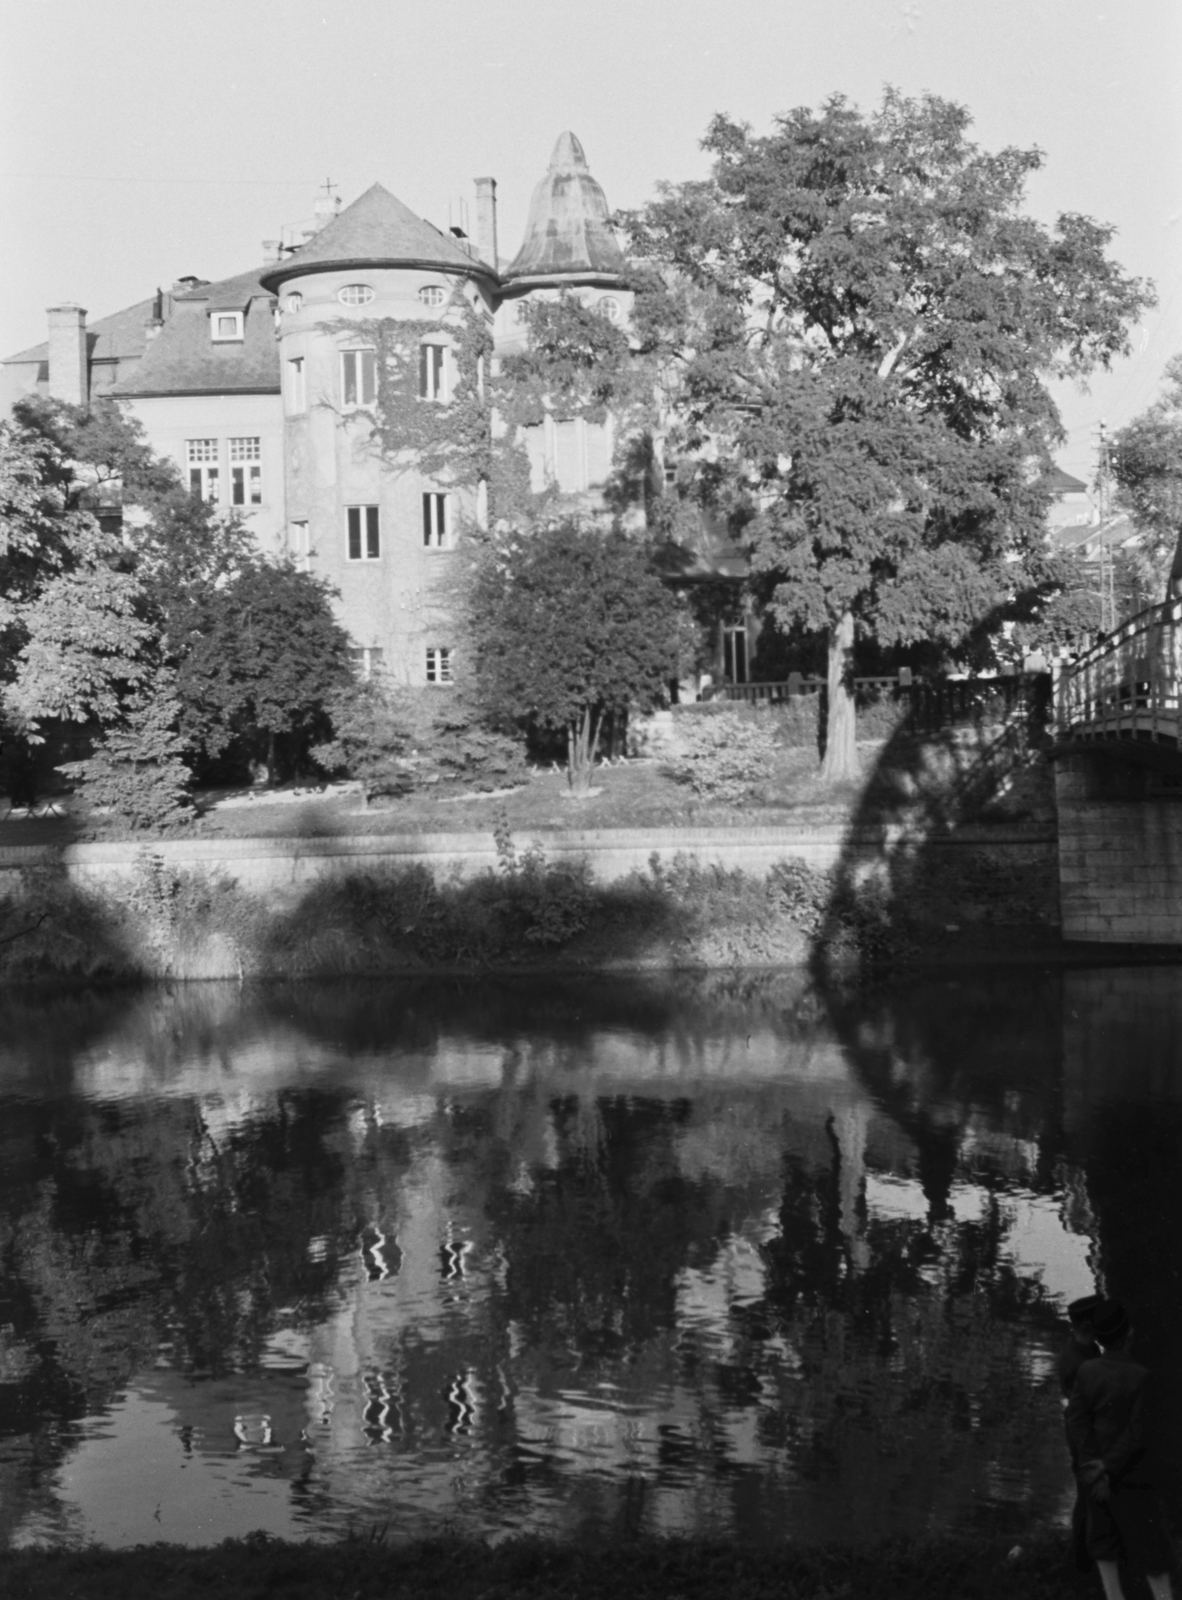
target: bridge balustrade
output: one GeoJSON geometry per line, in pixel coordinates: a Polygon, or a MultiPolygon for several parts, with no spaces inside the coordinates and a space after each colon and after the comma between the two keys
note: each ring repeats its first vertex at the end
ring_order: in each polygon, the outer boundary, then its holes
{"type": "Polygon", "coordinates": [[[1085,741],[1144,740],[1179,746],[1182,721],[1180,714],[1180,686],[1182,682],[1182,600],[1172,599],[1136,614],[1062,671],[1058,685],[1057,718],[1060,738],[1085,741]]]}

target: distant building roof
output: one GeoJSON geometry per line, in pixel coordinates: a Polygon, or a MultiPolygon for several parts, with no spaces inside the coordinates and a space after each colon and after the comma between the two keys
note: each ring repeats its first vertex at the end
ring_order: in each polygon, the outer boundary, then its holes
{"type": "Polygon", "coordinates": [[[260,282],[261,268],[214,283],[202,284],[174,297],[172,314],[147,346],[142,360],[130,375],[110,388],[113,396],[150,396],[186,393],[278,392],[280,387],[279,359],[269,294],[260,282]],[[213,342],[209,315],[215,311],[242,311],[244,338],[241,342],[213,342]]]}
{"type": "MultiPolygon", "coordinates": [[[[91,361],[118,360],[134,360],[143,354],[148,342],[146,326],[151,320],[155,303],[154,298],[150,298],[89,324],[87,330],[89,357],[91,361]]],[[[44,342],[3,360],[4,365],[48,362],[48,342],[44,342]]]]}
{"type": "Polygon", "coordinates": [[[350,205],[342,210],[303,246],[281,262],[270,266],[263,275],[263,285],[273,292],[286,280],[327,268],[361,268],[394,265],[420,265],[454,271],[459,268],[495,279],[493,269],[466,251],[455,240],[415,214],[377,182],[350,205]]]}
{"type": "Polygon", "coordinates": [[[1047,475],[1047,484],[1055,495],[1061,495],[1087,492],[1087,485],[1055,465],[1047,475]]]}
{"type": "Polygon", "coordinates": [[[1052,531],[1053,545],[1064,553],[1090,555],[1098,552],[1101,547],[1115,550],[1122,547],[1130,547],[1139,543],[1141,535],[1128,514],[1123,513],[1106,519],[1103,523],[1065,526],[1052,531]]]}
{"type": "Polygon", "coordinates": [[[590,174],[581,143],[572,132],[564,132],[556,142],[548,170],[533,192],[523,245],[504,275],[507,281],[607,275],[617,279],[625,270],[625,259],[609,225],[609,212],[603,189],[590,174]]]}

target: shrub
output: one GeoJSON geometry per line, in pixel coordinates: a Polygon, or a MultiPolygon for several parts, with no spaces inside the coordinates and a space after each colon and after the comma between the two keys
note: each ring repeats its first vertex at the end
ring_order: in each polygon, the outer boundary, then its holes
{"type": "Polygon", "coordinates": [[[121,721],[106,729],[89,759],[65,763],[58,769],[74,783],[87,806],[108,811],[119,823],[136,830],[161,829],[190,820],[189,772],[180,755],[185,743],[175,730],[180,711],[179,702],[171,695],[168,677],[162,674],[153,691],[139,691],[133,696],[121,721]]]}
{"type": "Polygon", "coordinates": [[[769,765],[776,753],[775,736],[766,721],[727,712],[713,716],[682,720],[678,729],[685,752],[666,765],[666,771],[679,782],[687,783],[700,797],[737,804],[750,797],[760,782],[766,779],[769,765]]]}

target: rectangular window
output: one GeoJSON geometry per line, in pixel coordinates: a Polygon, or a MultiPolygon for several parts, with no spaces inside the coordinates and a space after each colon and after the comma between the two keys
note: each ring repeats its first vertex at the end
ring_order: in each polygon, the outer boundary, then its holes
{"type": "Polygon", "coordinates": [[[347,553],[349,561],[376,560],[380,558],[380,537],[379,508],[374,505],[347,507],[347,553]]]}
{"type": "Polygon", "coordinates": [[[288,409],[291,414],[303,413],[307,407],[305,361],[303,357],[288,360],[288,409]]]}
{"type": "Polygon", "coordinates": [[[446,400],[446,347],[435,344],[425,344],[420,347],[420,398],[442,402],[446,400]]]}
{"type": "Polygon", "coordinates": [[[244,312],[213,312],[211,316],[211,337],[214,342],[241,342],[244,338],[244,312]]]}
{"type": "Polygon", "coordinates": [[[450,532],[449,497],[446,493],[430,492],[422,494],[423,529],[423,545],[430,548],[446,548],[450,542],[450,532]]]}
{"type": "Polygon", "coordinates": [[[290,526],[288,553],[300,571],[308,571],[311,551],[309,525],[308,520],[293,520],[290,526]]]}
{"type": "Polygon", "coordinates": [[[452,675],[451,650],[447,647],[426,647],[426,679],[429,684],[449,684],[453,682],[452,675]]]}
{"type": "Polygon", "coordinates": [[[190,494],[195,498],[216,504],[219,499],[219,440],[206,438],[186,440],[186,448],[190,494]]]}
{"type": "Polygon", "coordinates": [[[373,405],[376,397],[376,382],[375,353],[372,349],[346,351],[341,354],[342,388],[343,404],[348,407],[365,407],[373,405]]]}
{"type": "Polygon", "coordinates": [[[257,437],[231,437],[229,441],[231,503],[238,506],[247,505],[260,505],[262,501],[261,462],[261,440],[257,437]]]}
{"type": "Polygon", "coordinates": [[[351,648],[348,654],[359,676],[368,680],[377,672],[381,672],[384,656],[383,649],[379,647],[351,648]]]}

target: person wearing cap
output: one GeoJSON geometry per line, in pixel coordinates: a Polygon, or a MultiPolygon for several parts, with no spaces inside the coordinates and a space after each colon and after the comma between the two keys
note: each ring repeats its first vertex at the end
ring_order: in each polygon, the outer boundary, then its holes
{"type": "Polygon", "coordinates": [[[1121,1557],[1145,1571],[1154,1600],[1173,1600],[1169,1574],[1170,1550],[1145,1433],[1147,1369],[1132,1359],[1132,1329],[1124,1309],[1114,1301],[1105,1301],[1091,1313],[1091,1326],[1103,1353],[1079,1366],[1066,1410],[1066,1429],[1078,1480],[1087,1492],[1087,1548],[1098,1567],[1107,1600],[1123,1600],[1118,1564],[1121,1557]]]}
{"type": "MultiPolygon", "coordinates": [[[[1060,1351],[1057,1364],[1058,1377],[1064,1404],[1070,1399],[1079,1369],[1085,1362],[1100,1357],[1101,1351],[1092,1329],[1091,1315],[1103,1304],[1103,1297],[1096,1293],[1073,1301],[1066,1307],[1071,1329],[1070,1338],[1060,1351]]],[[[1092,1562],[1087,1549],[1087,1490],[1078,1477],[1078,1463],[1071,1451],[1071,1466],[1076,1478],[1077,1491],[1071,1517],[1071,1549],[1075,1568],[1082,1573],[1090,1570],[1092,1562]]]]}

